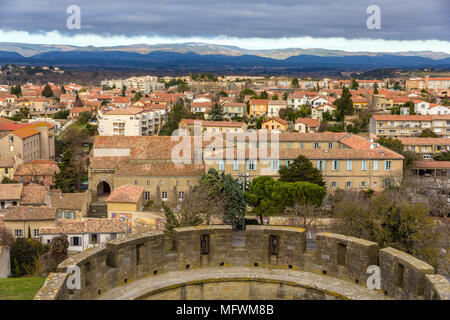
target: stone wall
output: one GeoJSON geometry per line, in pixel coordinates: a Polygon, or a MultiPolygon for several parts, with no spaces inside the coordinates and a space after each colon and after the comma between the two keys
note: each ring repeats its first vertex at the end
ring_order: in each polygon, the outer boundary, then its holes
{"type": "Polygon", "coordinates": [[[10,248],[5,246],[0,246],[0,279],[2,278],[6,278],[10,275],[11,271],[10,262],[10,248]]]}
{"type": "Polygon", "coordinates": [[[155,281],[169,272],[185,272],[189,269],[210,268],[218,268],[237,267],[255,268],[259,270],[282,269],[293,269],[279,271],[288,273],[301,270],[325,276],[332,284],[338,278],[366,290],[367,267],[373,265],[381,267],[381,291],[390,297],[406,299],[449,299],[450,288],[447,279],[433,274],[434,270],[425,263],[397,250],[390,248],[379,250],[377,244],[369,241],[330,233],[319,233],[316,239],[317,249],[314,253],[306,252],[306,235],[304,229],[292,227],[260,226],[247,226],[244,243],[234,243],[231,226],[201,226],[175,229],[173,243],[169,243],[163,232],[152,232],[122,239],[109,241],[105,247],[89,249],[66,260],[58,266],[57,272],[49,276],[34,299],[92,299],[97,298],[117,287],[138,280],[155,281]],[[68,267],[76,266],[80,269],[81,289],[67,289],[68,267]],[[398,268],[402,268],[402,288],[397,287],[398,268]]]}

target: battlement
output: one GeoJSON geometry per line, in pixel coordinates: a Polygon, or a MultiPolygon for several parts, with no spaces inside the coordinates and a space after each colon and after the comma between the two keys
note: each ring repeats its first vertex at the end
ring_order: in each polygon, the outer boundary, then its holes
{"type": "MultiPolygon", "coordinates": [[[[351,299],[370,299],[375,294],[385,298],[415,299],[450,299],[450,285],[445,277],[434,274],[434,269],[426,263],[393,248],[379,249],[377,244],[366,240],[329,233],[319,233],[316,238],[317,251],[313,252],[306,252],[306,234],[304,229],[292,227],[262,226],[247,226],[244,244],[236,244],[233,240],[233,233],[230,226],[199,226],[175,229],[173,243],[169,243],[163,232],[153,232],[120,240],[109,241],[104,248],[91,248],[66,260],[58,266],[57,272],[50,275],[36,296],[36,300],[51,299],[96,299],[120,286],[122,291],[133,282],[144,281],[154,287],[158,282],[165,286],[167,281],[162,281],[165,274],[172,272],[177,274],[201,271],[196,277],[196,281],[214,278],[214,283],[227,282],[240,289],[243,282],[242,270],[236,270],[237,267],[255,270],[261,276],[247,280],[274,284],[281,281],[291,287],[307,287],[319,291],[330,292],[329,286],[334,282],[340,281],[333,295],[351,299]],[[366,283],[369,276],[367,269],[371,265],[380,266],[381,290],[373,291],[366,288],[366,283]],[[73,267],[79,267],[80,289],[69,289],[67,285],[69,278],[68,270],[73,267]],[[345,283],[348,283],[349,290],[345,291],[345,283]],[[233,278],[232,273],[241,275],[233,278]],[[263,272],[277,269],[277,272],[263,272]],[[283,280],[283,273],[288,280],[283,280]],[[223,275],[217,279],[217,274],[223,275]]],[[[295,298],[299,293],[293,293],[284,298],[295,298]]],[[[187,280],[178,280],[177,285],[181,286],[187,280]]],[[[164,288],[160,288],[154,292],[162,292],[164,288]]]]}

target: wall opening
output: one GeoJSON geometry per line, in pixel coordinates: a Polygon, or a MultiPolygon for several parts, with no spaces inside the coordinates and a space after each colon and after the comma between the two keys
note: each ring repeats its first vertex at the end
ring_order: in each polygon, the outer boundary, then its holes
{"type": "Polygon", "coordinates": [[[111,187],[107,182],[103,181],[99,183],[97,187],[97,197],[106,197],[110,195],[111,191],[111,187]]]}
{"type": "Polygon", "coordinates": [[[337,264],[340,265],[345,266],[346,264],[346,253],[347,247],[345,244],[339,243],[338,242],[337,255],[337,264]]]}
{"type": "Polygon", "coordinates": [[[200,240],[200,254],[203,255],[207,255],[209,254],[210,244],[210,236],[207,234],[203,234],[205,235],[201,235],[200,240]]]}
{"type": "Polygon", "coordinates": [[[397,268],[396,285],[397,287],[402,288],[403,288],[404,280],[404,265],[398,263],[397,268]]]}
{"type": "Polygon", "coordinates": [[[272,255],[276,255],[277,257],[279,250],[279,236],[270,235],[269,240],[269,254],[272,255]]]}
{"type": "Polygon", "coordinates": [[[139,265],[143,264],[144,256],[144,244],[139,244],[137,245],[136,246],[136,264],[139,265]]]}

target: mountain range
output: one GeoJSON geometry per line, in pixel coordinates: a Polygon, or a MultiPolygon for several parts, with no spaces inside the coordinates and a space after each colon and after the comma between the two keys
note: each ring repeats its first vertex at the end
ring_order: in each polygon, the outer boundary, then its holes
{"type": "Polygon", "coordinates": [[[383,52],[378,53],[368,52],[349,52],[336,50],[316,49],[302,49],[296,48],[265,50],[249,50],[231,46],[197,43],[162,44],[154,45],[139,44],[126,46],[106,47],[82,47],[62,45],[29,44],[0,42],[0,65],[9,63],[35,65],[50,65],[70,67],[92,67],[112,69],[148,69],[159,70],[163,69],[196,71],[205,70],[218,72],[229,71],[250,71],[255,70],[278,71],[282,70],[303,71],[340,70],[338,71],[365,70],[377,68],[420,68],[431,67],[439,69],[450,69],[450,54],[430,51],[400,52],[393,53],[383,52]]]}

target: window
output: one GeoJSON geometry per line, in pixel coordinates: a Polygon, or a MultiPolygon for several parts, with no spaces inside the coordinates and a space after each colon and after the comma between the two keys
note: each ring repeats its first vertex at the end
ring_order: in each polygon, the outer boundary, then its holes
{"type": "Polygon", "coordinates": [[[224,171],[224,162],[225,161],[221,160],[219,162],[219,169],[220,171],[224,171]]]}
{"type": "Polygon", "coordinates": [[[208,255],[209,253],[210,242],[210,238],[208,234],[203,234],[205,235],[201,235],[200,240],[200,254],[203,255],[208,255]]]}
{"type": "Polygon", "coordinates": [[[332,186],[330,187],[336,188],[337,186],[337,182],[336,181],[332,181],[330,185],[332,186]]]}
{"type": "Polygon", "coordinates": [[[178,197],[181,202],[184,198],[184,193],[185,192],[181,191],[178,193],[178,197]]]}
{"type": "Polygon", "coordinates": [[[137,185],[138,183],[138,181],[136,180],[134,180],[134,185],[137,185]]]}
{"type": "Polygon", "coordinates": [[[237,171],[238,169],[239,171],[239,160],[234,160],[233,165],[233,170],[237,171]]]}
{"type": "Polygon", "coordinates": [[[333,160],[332,163],[332,170],[335,171],[339,170],[339,160],[333,160]]]}
{"type": "Polygon", "coordinates": [[[34,229],[33,232],[34,237],[39,237],[39,229],[34,229]]]}
{"type": "Polygon", "coordinates": [[[144,198],[146,201],[150,200],[150,192],[149,191],[145,191],[144,194],[144,198]]]}
{"type": "Polygon", "coordinates": [[[15,229],[14,231],[14,235],[16,238],[19,237],[23,237],[23,230],[21,229],[15,229]]]}
{"type": "Polygon", "coordinates": [[[389,161],[384,161],[384,170],[386,171],[391,169],[391,161],[387,160],[389,161]]]}
{"type": "Polygon", "coordinates": [[[98,235],[96,234],[91,234],[91,242],[90,240],[91,244],[97,244],[98,242],[98,235]]]}
{"type": "Polygon", "coordinates": [[[168,199],[168,193],[165,191],[163,191],[162,194],[162,200],[165,201],[168,199]]]}
{"type": "Polygon", "coordinates": [[[349,160],[347,162],[347,171],[351,171],[352,169],[352,162],[353,161],[349,160]]]}
{"type": "Polygon", "coordinates": [[[340,265],[345,266],[346,264],[346,245],[341,243],[338,243],[337,258],[337,264],[340,265]]]}
{"type": "Polygon", "coordinates": [[[318,160],[317,165],[317,169],[322,170],[320,171],[325,171],[325,161],[323,160],[318,160]]]}
{"type": "Polygon", "coordinates": [[[361,169],[362,171],[366,171],[367,169],[367,162],[366,160],[362,160],[361,163],[361,169]]]}
{"type": "Polygon", "coordinates": [[[374,171],[378,171],[379,164],[378,160],[374,160],[376,161],[373,161],[373,169],[374,171]]]}
{"type": "Polygon", "coordinates": [[[373,187],[376,188],[377,188],[377,182],[373,182],[373,187]]]}
{"type": "Polygon", "coordinates": [[[280,167],[280,162],[277,160],[271,160],[271,170],[278,171],[280,167]]]}
{"type": "Polygon", "coordinates": [[[279,247],[279,236],[277,236],[271,235],[269,238],[269,254],[272,255],[278,255],[279,247]]]}
{"type": "Polygon", "coordinates": [[[366,186],[366,181],[361,181],[360,186],[362,187],[360,188],[365,188],[366,186]]]}
{"type": "Polygon", "coordinates": [[[314,149],[316,149],[320,148],[320,143],[319,142],[315,142],[313,146],[314,149]]]}
{"type": "Polygon", "coordinates": [[[352,186],[352,182],[351,181],[347,181],[346,184],[346,188],[351,188],[352,186]]]}
{"type": "Polygon", "coordinates": [[[110,240],[113,240],[117,239],[117,234],[115,233],[111,233],[110,236],[110,240]]]}
{"type": "Polygon", "coordinates": [[[254,160],[248,160],[247,165],[247,169],[250,170],[256,170],[256,161],[254,160]]]}
{"type": "Polygon", "coordinates": [[[147,186],[150,186],[150,180],[147,180],[146,182],[147,186]]]}
{"type": "Polygon", "coordinates": [[[6,202],[2,201],[0,203],[0,208],[3,209],[5,208],[5,203],[6,202]]]}
{"type": "Polygon", "coordinates": [[[80,246],[81,244],[81,237],[71,237],[70,240],[71,246],[80,246]]]}

